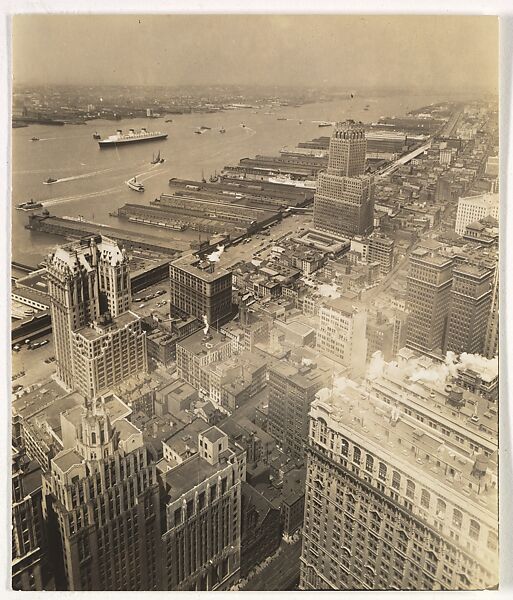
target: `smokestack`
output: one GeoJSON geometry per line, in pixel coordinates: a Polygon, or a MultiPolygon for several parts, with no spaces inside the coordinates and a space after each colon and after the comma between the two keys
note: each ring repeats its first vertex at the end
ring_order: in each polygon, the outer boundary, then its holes
{"type": "Polygon", "coordinates": [[[203,333],[206,337],[207,334],[208,336],[209,326],[207,315],[203,315],[203,321],[205,324],[205,328],[203,329],[203,333]]]}

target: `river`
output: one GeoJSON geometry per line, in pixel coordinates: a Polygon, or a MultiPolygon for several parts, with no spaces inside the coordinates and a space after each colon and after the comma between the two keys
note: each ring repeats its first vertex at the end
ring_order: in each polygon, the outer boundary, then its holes
{"type": "MultiPolygon", "coordinates": [[[[135,119],[120,121],[96,120],[83,125],[48,126],[36,125],[12,130],[12,259],[35,266],[55,245],[62,243],[63,239],[24,229],[29,213],[13,209],[15,205],[32,198],[43,203],[51,214],[81,217],[87,220],[164,236],[172,236],[177,234],[111,217],[109,213],[128,202],[147,203],[169,189],[168,181],[171,177],[201,179],[202,172],[206,178],[226,165],[238,164],[239,158],[278,153],[283,146],[294,146],[299,142],[330,133],[330,128],[319,128],[315,121],[352,119],[372,122],[383,116],[403,115],[412,109],[432,103],[451,99],[446,97],[410,96],[344,98],[326,103],[309,104],[298,107],[282,107],[267,114],[268,109],[239,109],[219,113],[174,115],[157,119],[135,119]],[[169,133],[166,140],[117,148],[100,149],[92,134],[97,132],[103,137],[113,134],[118,127],[124,130],[142,128],[169,133]],[[128,188],[124,182],[135,175],[145,186],[145,193],[137,193],[128,188]],[[151,166],[152,155],[160,150],[165,163],[151,166]],[[193,134],[200,125],[212,128],[201,135],[193,134]],[[59,179],[57,183],[49,185],[42,184],[49,177],[59,179]],[[227,130],[223,135],[219,131],[221,126],[227,130]],[[166,123],[165,118],[173,118],[172,123],[166,123]],[[30,141],[35,136],[40,141],[30,141]],[[284,116],[288,120],[276,120],[284,116]]],[[[186,232],[185,237],[196,238],[197,232],[186,232]]]]}

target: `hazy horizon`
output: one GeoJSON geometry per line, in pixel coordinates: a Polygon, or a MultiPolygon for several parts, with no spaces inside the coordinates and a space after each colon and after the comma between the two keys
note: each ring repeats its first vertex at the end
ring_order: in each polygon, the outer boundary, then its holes
{"type": "Polygon", "coordinates": [[[475,89],[498,92],[498,17],[466,16],[436,16],[276,15],[18,15],[13,18],[13,81],[15,85],[71,85],[214,86],[295,87],[399,89],[414,93],[432,89],[463,93],[475,89]]]}

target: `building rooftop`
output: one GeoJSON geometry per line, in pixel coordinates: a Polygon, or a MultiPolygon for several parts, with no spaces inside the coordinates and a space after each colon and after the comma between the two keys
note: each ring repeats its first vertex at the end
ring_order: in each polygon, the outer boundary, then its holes
{"type": "Polygon", "coordinates": [[[105,335],[122,329],[127,326],[140,320],[140,317],[131,311],[129,310],[104,322],[101,321],[101,316],[98,321],[89,325],[83,327],[77,330],[76,334],[82,336],[90,341],[97,339],[105,335]]]}
{"type": "Polygon", "coordinates": [[[195,276],[206,282],[212,282],[231,273],[231,272],[219,266],[216,262],[212,262],[207,259],[202,261],[196,256],[190,254],[173,261],[171,264],[179,269],[195,276]]]}
{"type": "Polygon", "coordinates": [[[70,468],[74,466],[82,463],[83,457],[78,454],[74,449],[68,449],[60,452],[54,457],[52,462],[63,472],[67,472],[70,468]]]}
{"type": "Polygon", "coordinates": [[[477,506],[476,510],[486,509],[495,513],[497,506],[497,494],[496,479],[497,473],[496,452],[488,460],[453,446],[426,423],[421,422],[367,393],[362,389],[348,397],[346,393],[346,389],[330,393],[312,403],[312,414],[317,410],[330,414],[338,426],[352,431],[370,451],[381,457],[386,453],[391,454],[395,463],[404,463],[404,472],[411,472],[413,467],[438,484],[448,488],[447,494],[454,496],[463,495],[462,503],[473,501],[477,506]],[[486,463],[486,473],[484,477],[478,478],[475,474],[475,467],[478,460],[486,463]]]}
{"type": "Polygon", "coordinates": [[[206,336],[202,330],[199,330],[181,341],[177,342],[177,346],[181,346],[189,352],[197,356],[205,355],[232,341],[224,335],[218,332],[214,328],[210,328],[206,336]]]}
{"type": "Polygon", "coordinates": [[[200,434],[204,437],[210,441],[211,443],[215,443],[219,440],[225,438],[226,434],[220,429],[217,427],[213,426],[200,434]]]}

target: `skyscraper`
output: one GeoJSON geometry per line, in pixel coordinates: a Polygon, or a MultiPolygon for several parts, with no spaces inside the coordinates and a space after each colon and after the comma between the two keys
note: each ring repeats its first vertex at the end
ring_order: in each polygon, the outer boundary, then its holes
{"type": "Polygon", "coordinates": [[[142,319],[131,311],[127,311],[111,319],[109,312],[101,316],[97,321],[72,332],[72,350],[75,376],[74,381],[74,388],[87,398],[93,398],[104,393],[111,388],[119,384],[132,375],[147,371],[146,333],[142,329],[142,319]]]}
{"type": "Polygon", "coordinates": [[[199,451],[191,458],[166,473],[164,482],[167,494],[166,519],[166,531],[162,538],[164,557],[164,574],[163,589],[169,590],[196,591],[226,590],[238,580],[240,569],[241,537],[241,483],[245,478],[245,454],[240,448],[238,453],[228,447],[228,436],[217,427],[211,427],[199,434],[199,451]]]}
{"type": "Polygon", "coordinates": [[[52,327],[54,336],[57,370],[57,374],[62,383],[69,389],[74,389],[75,374],[73,363],[73,352],[72,333],[97,319],[108,311],[113,318],[129,309],[131,299],[128,258],[119,245],[106,237],[89,239],[59,247],[47,260],[48,288],[51,303],[52,327]]]}
{"type": "Polygon", "coordinates": [[[43,476],[43,491],[46,517],[52,532],[52,557],[56,570],[57,588],[74,591],[93,590],[159,590],[161,581],[160,548],[160,511],[159,490],[155,466],[149,462],[141,431],[123,417],[112,422],[101,400],[94,399],[79,411],[75,411],[66,418],[61,416],[64,449],[51,460],[51,469],[43,476]]]}
{"type": "Polygon", "coordinates": [[[367,349],[366,327],[367,321],[367,316],[366,312],[344,297],[327,301],[320,307],[319,312],[320,321],[316,339],[316,346],[318,350],[328,357],[340,363],[346,367],[352,377],[356,378],[364,374],[367,349]]]}
{"type": "Polygon", "coordinates": [[[499,294],[500,290],[499,281],[499,265],[497,262],[495,269],[493,281],[491,307],[487,323],[484,347],[484,355],[488,358],[492,358],[498,355],[499,339],[499,294]]]}
{"type": "Polygon", "coordinates": [[[470,224],[480,220],[487,216],[491,216],[495,219],[499,218],[499,193],[488,193],[476,196],[472,196],[459,198],[458,203],[455,228],[456,233],[460,235],[464,235],[466,227],[470,224]]]}
{"type": "Polygon", "coordinates": [[[310,405],[319,389],[327,385],[331,374],[328,370],[319,368],[309,360],[303,361],[298,354],[296,361],[277,361],[269,367],[268,398],[268,431],[284,451],[294,457],[302,460],[304,456],[304,447],[307,441],[308,433],[308,416],[310,405]]]}
{"type": "Polygon", "coordinates": [[[373,193],[373,178],[365,175],[366,138],[363,125],[350,121],[336,124],[330,140],[329,156],[327,173],[319,173],[317,189],[314,200],[314,225],[317,229],[341,236],[367,235],[372,231],[374,214],[373,193]]]}
{"type": "Polygon", "coordinates": [[[484,346],[489,315],[490,315],[492,295],[491,282],[493,273],[490,269],[467,264],[463,264],[454,267],[448,320],[445,344],[445,349],[459,353],[464,352],[475,354],[482,354],[484,346]]]}
{"type": "MultiPolygon", "coordinates": [[[[490,415],[487,401],[480,398],[473,422],[460,409],[466,398],[455,388],[445,391],[445,382],[425,387],[394,372],[387,381],[390,391],[384,394],[349,383],[345,390],[321,390],[312,405],[311,413],[300,586],[303,590],[338,589],[436,590],[481,589],[498,585],[497,524],[497,415],[490,415]],[[402,386],[413,395],[411,400],[400,392],[402,386]],[[486,422],[486,432],[479,430],[480,419],[486,422]],[[395,404],[396,398],[403,399],[409,405],[395,404]]],[[[412,365],[411,375],[415,375],[418,365],[412,365]]]]}
{"type": "Polygon", "coordinates": [[[178,316],[194,316],[203,323],[204,316],[209,324],[215,327],[227,321],[232,313],[232,273],[207,259],[203,260],[191,256],[187,256],[174,261],[170,266],[170,296],[171,314],[178,316]]]}
{"type": "Polygon", "coordinates": [[[407,279],[407,309],[409,313],[406,344],[409,347],[422,352],[440,352],[443,348],[452,282],[452,275],[453,259],[419,248],[410,255],[410,266],[407,279]]]}

